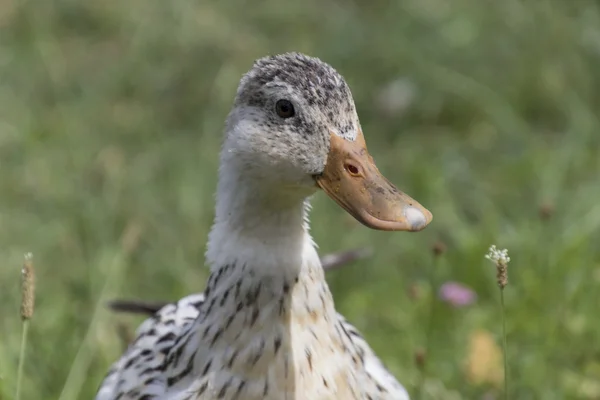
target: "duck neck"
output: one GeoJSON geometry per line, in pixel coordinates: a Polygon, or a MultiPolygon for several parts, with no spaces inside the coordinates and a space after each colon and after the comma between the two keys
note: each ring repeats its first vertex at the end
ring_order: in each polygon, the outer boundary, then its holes
{"type": "Polygon", "coordinates": [[[324,280],[323,271],[312,239],[309,234],[308,220],[307,216],[309,208],[308,197],[315,191],[295,188],[283,188],[268,180],[256,178],[241,168],[236,168],[229,163],[221,168],[216,200],[216,212],[215,221],[209,236],[207,252],[207,262],[210,266],[212,276],[225,267],[229,273],[245,280],[262,281],[264,285],[269,282],[293,282],[306,273],[324,280]]]}
{"type": "Polygon", "coordinates": [[[189,347],[194,355],[193,368],[200,373],[219,368],[220,378],[233,386],[243,387],[249,398],[256,399],[248,393],[267,393],[267,388],[276,383],[278,390],[298,398],[293,392],[302,388],[314,388],[311,382],[334,381],[348,364],[346,353],[348,346],[343,344],[332,296],[325,280],[323,269],[308,230],[307,214],[308,210],[307,196],[294,191],[284,192],[276,190],[267,183],[254,181],[241,173],[222,169],[218,187],[216,217],[209,239],[207,257],[211,272],[198,318],[172,354],[180,354],[183,347],[189,347]],[[310,371],[309,375],[303,375],[303,371],[310,371]]]}

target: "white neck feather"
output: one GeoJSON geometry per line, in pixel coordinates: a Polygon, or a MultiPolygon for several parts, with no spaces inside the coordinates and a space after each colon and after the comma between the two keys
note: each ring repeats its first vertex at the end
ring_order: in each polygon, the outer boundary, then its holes
{"type": "Polygon", "coordinates": [[[309,204],[307,198],[315,191],[306,191],[306,189],[273,187],[275,182],[265,179],[258,179],[254,173],[249,173],[231,158],[221,166],[216,199],[216,212],[215,221],[209,236],[206,257],[212,271],[226,265],[244,265],[257,276],[291,278],[299,275],[300,269],[308,265],[314,268],[321,268],[315,245],[309,233],[308,220],[309,204]]]}
{"type": "Polygon", "coordinates": [[[351,367],[353,354],[339,326],[333,300],[313,241],[308,232],[308,197],[313,190],[273,186],[276,179],[256,179],[256,172],[239,168],[241,162],[229,160],[221,165],[215,222],[209,236],[207,258],[211,271],[201,312],[189,331],[189,338],[181,341],[195,353],[194,371],[220,371],[215,375],[206,375],[196,381],[198,388],[208,380],[214,388],[227,386],[244,388],[240,397],[251,400],[281,398],[358,398],[359,388],[356,376],[351,367]],[[264,395],[268,386],[269,396],[264,395]]]}

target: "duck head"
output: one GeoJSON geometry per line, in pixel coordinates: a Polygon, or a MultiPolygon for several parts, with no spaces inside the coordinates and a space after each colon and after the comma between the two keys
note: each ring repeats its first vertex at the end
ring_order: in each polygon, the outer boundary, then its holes
{"type": "Polygon", "coordinates": [[[374,229],[392,231],[418,231],[426,227],[432,219],[431,213],[416,201],[393,185],[380,173],[368,151],[350,90],[342,76],[329,65],[317,59],[296,52],[259,59],[240,82],[234,106],[228,118],[221,165],[234,165],[246,180],[257,182],[256,189],[273,191],[306,197],[320,188],[362,224],[374,229]]]}

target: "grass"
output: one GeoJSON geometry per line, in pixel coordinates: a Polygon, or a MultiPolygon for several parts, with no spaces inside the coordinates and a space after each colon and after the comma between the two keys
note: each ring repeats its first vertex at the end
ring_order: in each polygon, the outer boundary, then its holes
{"type": "Polygon", "coordinates": [[[22,381],[25,362],[25,352],[27,345],[29,325],[34,313],[35,305],[35,272],[33,266],[32,253],[25,253],[24,262],[21,273],[21,310],[20,315],[22,322],[21,344],[20,346],[17,373],[17,378],[15,400],[21,400],[21,395],[22,381]]]}
{"type": "Polygon", "coordinates": [[[507,336],[506,329],[506,315],[504,307],[504,291],[502,287],[500,290],[501,313],[502,325],[502,334],[503,356],[503,365],[504,387],[504,396],[505,400],[509,399],[508,398],[509,389],[509,374],[507,354],[508,354],[507,336]]]}
{"type": "Polygon", "coordinates": [[[444,0],[261,2],[197,2],[146,0],[87,2],[73,0],[11,1],[0,3],[0,316],[0,399],[10,399],[15,391],[21,329],[18,282],[22,253],[31,250],[36,254],[37,298],[35,319],[30,322],[22,399],[91,398],[106,371],[122,350],[116,326],[141,322],[109,314],[101,305],[105,298],[132,296],[151,300],[174,299],[203,289],[207,271],[203,266],[204,246],[213,216],[213,196],[222,128],[241,74],[261,55],[291,50],[307,52],[331,63],[346,77],[353,90],[367,142],[382,172],[434,213],[432,226],[417,234],[375,232],[359,226],[323,195],[315,196],[312,229],[322,253],[366,245],[376,250],[373,257],[328,274],[338,309],[359,327],[393,372],[414,394],[421,375],[413,360],[416,350],[425,347],[429,308],[438,290],[428,282],[461,281],[477,291],[478,303],[460,310],[440,303],[429,337],[423,399],[477,399],[488,395],[501,397],[502,385],[490,380],[474,381],[464,370],[473,331],[494,332],[495,343],[501,346],[497,289],[493,270],[482,257],[491,243],[511,249],[511,283],[505,293],[511,399],[591,399],[600,397],[600,322],[598,315],[600,276],[600,119],[600,11],[596,2],[444,0]],[[441,240],[448,249],[433,269],[430,246],[441,240]]]}
{"type": "Polygon", "coordinates": [[[23,370],[25,363],[25,352],[29,325],[29,321],[25,320],[23,323],[22,337],[21,341],[21,345],[19,353],[19,360],[17,370],[17,376],[16,389],[15,400],[20,400],[21,397],[23,370]]]}

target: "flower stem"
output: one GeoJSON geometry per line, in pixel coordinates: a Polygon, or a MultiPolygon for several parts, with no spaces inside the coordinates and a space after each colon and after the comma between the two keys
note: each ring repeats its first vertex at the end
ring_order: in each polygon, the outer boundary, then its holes
{"type": "Polygon", "coordinates": [[[431,354],[431,344],[432,342],[431,337],[433,333],[434,324],[437,307],[437,301],[435,294],[437,283],[437,273],[440,269],[442,251],[436,252],[434,249],[434,257],[433,268],[428,274],[428,279],[431,293],[430,294],[427,326],[425,334],[425,343],[422,352],[418,357],[422,359],[417,360],[417,366],[419,370],[418,382],[416,388],[415,399],[419,400],[423,400],[423,392],[427,377],[427,361],[431,354]]]}
{"type": "Polygon", "coordinates": [[[18,368],[17,379],[17,384],[16,391],[15,400],[20,400],[21,388],[25,355],[27,341],[29,322],[26,318],[23,322],[23,328],[22,332],[20,352],[18,368]]]}
{"type": "Polygon", "coordinates": [[[508,378],[507,345],[506,322],[505,311],[504,296],[504,292],[503,288],[500,288],[500,299],[501,305],[502,325],[503,346],[504,376],[504,399],[508,400],[508,378]]]}

